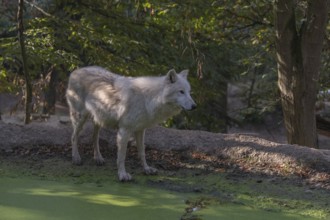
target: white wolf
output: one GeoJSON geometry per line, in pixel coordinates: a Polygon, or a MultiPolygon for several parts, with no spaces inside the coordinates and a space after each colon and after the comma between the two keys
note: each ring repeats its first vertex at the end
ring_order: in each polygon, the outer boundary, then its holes
{"type": "Polygon", "coordinates": [[[145,129],[163,121],[172,116],[179,113],[183,109],[188,111],[197,107],[190,95],[190,85],[187,80],[188,70],[184,70],[178,74],[174,70],[170,70],[166,76],[158,77],[126,77],[115,74],[100,67],[87,67],[75,70],[70,75],[66,96],[70,109],[70,115],[73,127],[72,142],[72,160],[74,164],[81,164],[81,159],[78,150],[78,136],[87,118],[91,117],[94,123],[93,141],[94,153],[94,158],[99,165],[104,164],[104,160],[100,152],[98,140],[100,127],[110,127],[118,129],[117,138],[117,145],[118,149],[117,156],[118,176],[120,181],[128,181],[132,178],[130,174],[126,172],[125,165],[125,160],[128,140],[134,136],[143,167],[146,174],[155,174],[158,170],[147,165],[145,156],[144,137],[145,129]]]}

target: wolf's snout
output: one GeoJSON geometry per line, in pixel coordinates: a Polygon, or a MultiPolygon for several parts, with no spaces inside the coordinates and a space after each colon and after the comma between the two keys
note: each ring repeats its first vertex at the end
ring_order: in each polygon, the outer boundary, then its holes
{"type": "Polygon", "coordinates": [[[190,108],[187,108],[184,110],[191,111],[197,108],[197,105],[195,103],[191,105],[190,108]]]}

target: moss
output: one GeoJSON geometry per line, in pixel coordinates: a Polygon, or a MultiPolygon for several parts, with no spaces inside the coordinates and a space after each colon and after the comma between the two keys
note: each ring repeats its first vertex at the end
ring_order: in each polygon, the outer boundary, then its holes
{"type": "Polygon", "coordinates": [[[72,166],[70,161],[56,158],[50,158],[38,161],[18,158],[0,158],[0,211],[5,219],[46,219],[74,219],[106,219],[110,218],[117,219],[208,219],[233,219],[237,220],[276,219],[290,220],[295,219],[327,219],[330,215],[328,205],[330,201],[328,191],[315,189],[311,190],[306,186],[297,183],[294,179],[229,172],[217,172],[200,169],[180,169],[174,172],[161,170],[158,176],[145,176],[140,169],[132,169],[135,179],[130,183],[119,183],[116,176],[116,170],[111,162],[104,167],[98,167],[89,162],[81,166],[72,166]]]}

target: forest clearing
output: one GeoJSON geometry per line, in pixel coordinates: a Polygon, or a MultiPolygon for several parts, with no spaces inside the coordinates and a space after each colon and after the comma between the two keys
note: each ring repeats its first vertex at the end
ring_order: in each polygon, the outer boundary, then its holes
{"type": "MultiPolygon", "coordinates": [[[[0,0],[0,67],[0,220],[80,219],[151,219],[210,220],[214,219],[255,220],[261,219],[306,220],[330,219],[330,39],[329,0],[252,0],[248,1],[210,0],[200,1],[134,0],[0,0]],[[85,66],[98,66],[121,76],[109,77],[110,91],[104,100],[104,87],[91,85],[96,80],[88,82],[77,75],[77,88],[85,82],[87,90],[94,88],[105,106],[116,103],[139,86],[139,90],[148,91],[145,83],[152,84],[152,80],[136,80],[134,84],[127,83],[140,76],[157,77],[169,73],[167,83],[181,82],[186,86],[175,94],[185,95],[184,109],[195,111],[183,112],[145,131],[146,159],[154,169],[146,164],[144,154],[138,152],[136,145],[141,149],[142,132],[135,132],[137,144],[133,141],[128,145],[126,163],[119,159],[122,180],[132,180],[124,167],[133,175],[132,181],[122,183],[117,176],[117,164],[116,129],[106,128],[100,130],[100,149],[104,158],[97,152],[98,164],[93,160],[96,132],[93,136],[92,123],[88,123],[80,135],[80,154],[83,162],[80,166],[72,164],[72,150],[77,148],[70,121],[66,96],[71,73],[85,66]],[[119,94],[116,82],[125,82],[128,93],[119,94]],[[143,174],[138,154],[142,159],[144,170],[152,176],[143,174]],[[173,73],[184,70],[179,79],[173,73]]],[[[141,102],[130,102],[125,110],[145,109],[141,102]]],[[[147,91],[139,98],[150,100],[147,91]]],[[[80,165],[80,155],[76,152],[75,162],[80,165]]],[[[158,94],[165,94],[157,83],[158,94]]],[[[104,120],[98,120],[97,131],[104,120]]],[[[121,145],[126,146],[126,135],[121,145]]],[[[70,101],[77,101],[74,94],[70,101]]],[[[128,127],[134,127],[126,120],[128,127]]]]}

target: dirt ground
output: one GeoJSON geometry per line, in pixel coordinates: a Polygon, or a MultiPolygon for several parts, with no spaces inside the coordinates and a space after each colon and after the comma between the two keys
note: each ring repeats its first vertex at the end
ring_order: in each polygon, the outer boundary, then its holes
{"type": "MultiPolygon", "coordinates": [[[[224,134],[201,131],[194,131],[170,129],[159,127],[147,129],[145,143],[147,147],[149,160],[161,169],[176,169],[182,165],[194,167],[203,166],[207,172],[225,169],[240,172],[256,173],[271,176],[291,176],[298,177],[301,181],[317,187],[330,190],[330,150],[324,149],[313,149],[301,146],[276,143],[258,137],[239,134],[224,134]]],[[[17,125],[17,119],[7,118],[0,122],[0,149],[2,154],[20,156],[31,155],[37,157],[41,155],[60,155],[70,157],[70,139],[72,130],[71,125],[67,116],[53,116],[46,120],[42,119],[36,120],[28,125],[17,125]]],[[[103,129],[100,134],[100,144],[105,157],[110,155],[114,162],[116,153],[115,140],[115,131],[103,129]]],[[[92,127],[89,123],[83,131],[80,138],[83,154],[92,155],[91,142],[92,127]]],[[[131,154],[136,154],[135,148],[131,147],[131,154]]]]}

